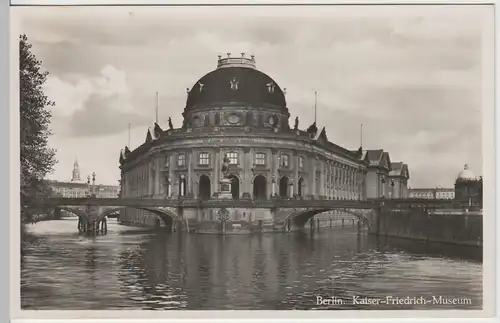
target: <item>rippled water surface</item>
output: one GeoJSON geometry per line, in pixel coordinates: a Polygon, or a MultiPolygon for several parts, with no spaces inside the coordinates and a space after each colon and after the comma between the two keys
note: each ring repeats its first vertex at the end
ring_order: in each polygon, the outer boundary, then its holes
{"type": "Polygon", "coordinates": [[[374,309],[406,309],[410,308],[429,309],[480,309],[482,305],[482,264],[477,250],[458,247],[427,245],[405,240],[378,240],[374,237],[358,234],[351,228],[324,229],[315,233],[271,234],[255,236],[181,235],[122,226],[110,219],[108,235],[89,237],[76,234],[76,219],[41,222],[28,229],[39,238],[28,247],[22,261],[21,286],[22,308],[27,309],[83,310],[114,309],[374,309]],[[470,304],[452,305],[433,303],[422,305],[373,305],[353,304],[353,296],[362,298],[409,297],[421,297],[428,299],[441,296],[447,299],[470,300],[470,304]],[[332,297],[337,300],[335,304],[317,305],[317,296],[332,297]]]}

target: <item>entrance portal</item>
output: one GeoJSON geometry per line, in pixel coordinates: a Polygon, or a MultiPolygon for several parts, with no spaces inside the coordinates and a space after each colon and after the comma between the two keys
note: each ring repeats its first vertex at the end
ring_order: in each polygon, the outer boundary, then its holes
{"type": "Polygon", "coordinates": [[[267,199],[267,182],[266,178],[262,175],[259,175],[254,178],[253,185],[253,194],[254,200],[263,200],[267,199]]]}
{"type": "Polygon", "coordinates": [[[280,179],[279,184],[279,195],[282,197],[287,197],[288,195],[288,178],[285,176],[284,176],[280,179]]]}
{"type": "Polygon", "coordinates": [[[211,195],[211,183],[210,178],[206,175],[201,175],[199,181],[199,198],[202,200],[206,200],[210,199],[211,195]]]}
{"type": "Polygon", "coordinates": [[[231,175],[227,178],[231,180],[231,192],[233,199],[239,199],[240,194],[239,193],[239,178],[234,175],[231,175]]]}

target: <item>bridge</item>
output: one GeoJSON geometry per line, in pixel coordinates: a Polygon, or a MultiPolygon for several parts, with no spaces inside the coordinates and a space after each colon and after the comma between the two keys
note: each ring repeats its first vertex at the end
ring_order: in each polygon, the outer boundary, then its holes
{"type": "Polygon", "coordinates": [[[430,209],[451,208],[454,201],[446,200],[395,199],[351,200],[329,199],[291,199],[275,198],[267,200],[237,199],[212,199],[204,200],[188,198],[172,199],[148,198],[98,198],[94,197],[78,198],[64,198],[57,197],[44,200],[43,205],[59,210],[64,210],[76,214],[79,218],[78,227],[80,231],[92,231],[107,230],[106,216],[128,208],[144,210],[156,215],[165,225],[170,230],[179,230],[191,232],[202,231],[202,222],[206,222],[208,216],[212,222],[221,223],[220,232],[225,233],[226,222],[233,222],[239,229],[243,224],[251,231],[264,231],[265,227],[271,231],[290,231],[302,229],[307,222],[316,214],[334,210],[341,210],[345,213],[355,216],[358,220],[358,226],[370,226],[373,218],[384,208],[395,209],[421,208],[430,209]],[[265,221],[258,217],[258,212],[268,212],[270,221],[265,221]],[[244,220],[230,216],[235,212],[243,215],[244,220]],[[259,223],[256,227],[251,223],[259,223]],[[370,217],[370,213],[376,213],[370,217]]]}

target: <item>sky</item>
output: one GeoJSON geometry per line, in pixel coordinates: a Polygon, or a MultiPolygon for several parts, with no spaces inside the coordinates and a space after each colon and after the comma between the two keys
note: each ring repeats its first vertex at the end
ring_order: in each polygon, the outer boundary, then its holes
{"type": "Polygon", "coordinates": [[[155,120],[156,92],[159,92],[159,121],[165,130],[170,115],[175,127],[180,127],[188,88],[204,75],[216,68],[217,55],[248,53],[255,55],[257,68],[270,76],[286,91],[291,127],[296,116],[300,117],[300,128],[306,129],[314,120],[314,90],[318,93],[317,113],[318,123],[325,126],[329,140],[348,149],[355,150],[360,147],[360,125],[363,124],[363,148],[388,150],[392,162],[403,161],[409,165],[411,187],[453,187],[456,176],[466,163],[477,176],[482,174],[481,140],[484,34],[485,8],[452,6],[323,6],[319,7],[147,7],[102,7],[16,8],[20,32],[25,33],[43,67],[50,73],[44,88],[46,95],[53,101],[50,146],[56,149],[58,162],[49,178],[64,181],[70,180],[75,158],[79,162],[82,178],[95,171],[97,183],[116,184],[120,176],[118,159],[121,150],[128,142],[128,123],[131,123],[131,149],[135,148],[144,142],[147,130],[155,120]]]}

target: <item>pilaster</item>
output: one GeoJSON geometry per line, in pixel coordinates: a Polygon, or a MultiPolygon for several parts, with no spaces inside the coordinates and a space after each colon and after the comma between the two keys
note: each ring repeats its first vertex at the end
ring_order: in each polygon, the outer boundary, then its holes
{"type": "Polygon", "coordinates": [[[196,162],[196,158],[194,149],[192,149],[186,154],[188,159],[187,161],[188,163],[188,171],[187,186],[186,195],[191,196],[193,196],[193,186],[195,185],[196,179],[194,175],[193,170],[195,166],[194,163],[196,162]]]}
{"type": "Polygon", "coordinates": [[[320,187],[321,191],[320,191],[319,195],[323,196],[326,195],[325,192],[325,178],[326,174],[325,169],[325,161],[322,159],[320,159],[320,171],[321,169],[320,176],[320,187]]]}
{"type": "Polygon", "coordinates": [[[158,154],[155,158],[155,162],[154,165],[155,169],[154,180],[154,193],[155,197],[157,197],[161,195],[161,169],[162,165],[161,164],[161,159],[162,159],[158,154]]]}
{"type": "Polygon", "coordinates": [[[251,185],[252,170],[251,172],[252,164],[252,160],[253,160],[250,147],[244,147],[243,150],[244,154],[243,159],[243,182],[242,193],[246,193],[250,194],[251,197],[253,192],[251,185]]]}
{"type": "Polygon", "coordinates": [[[298,194],[298,190],[299,172],[299,156],[297,152],[298,151],[293,151],[293,156],[294,178],[294,189],[292,193],[292,197],[298,194]]]}
{"type": "Polygon", "coordinates": [[[178,178],[174,178],[174,168],[177,167],[176,161],[175,158],[175,154],[170,154],[168,158],[169,158],[169,171],[168,175],[171,191],[169,192],[170,196],[170,197],[178,195],[177,182],[179,180],[178,178]]]}
{"type": "Polygon", "coordinates": [[[317,160],[316,156],[312,156],[314,157],[310,158],[310,162],[312,163],[311,167],[312,171],[311,178],[311,191],[310,189],[311,195],[315,196],[317,195],[316,188],[316,166],[317,160]]]}
{"type": "Polygon", "coordinates": [[[220,191],[219,187],[219,183],[221,179],[220,172],[220,158],[221,160],[220,152],[220,148],[218,147],[214,149],[214,166],[213,175],[214,173],[212,187],[212,192],[218,192],[220,191]]]}
{"type": "Polygon", "coordinates": [[[271,148],[272,157],[271,174],[271,178],[275,181],[271,180],[272,184],[271,189],[272,195],[277,194],[278,190],[277,191],[278,175],[278,169],[279,165],[278,154],[278,150],[273,148],[272,150],[271,148]]]}

